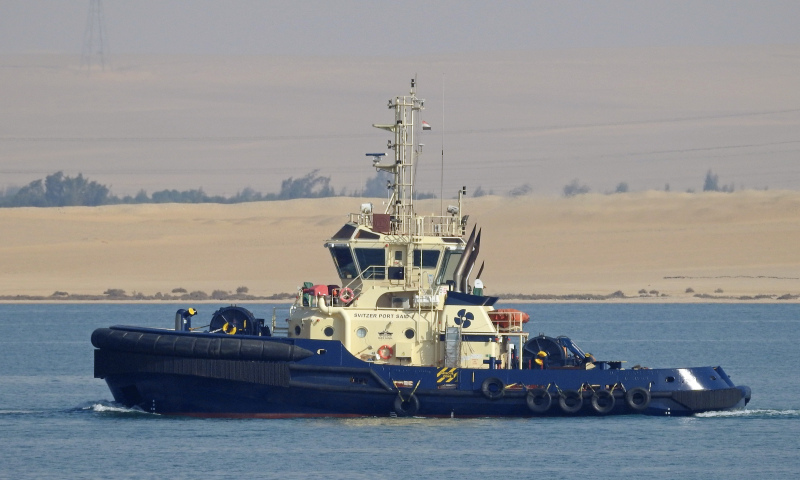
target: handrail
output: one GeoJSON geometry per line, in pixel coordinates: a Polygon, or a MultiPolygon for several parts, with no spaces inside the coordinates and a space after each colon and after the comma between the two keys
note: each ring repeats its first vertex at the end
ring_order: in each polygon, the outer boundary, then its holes
{"type": "MultiPolygon", "coordinates": [[[[402,215],[398,221],[390,223],[391,228],[390,233],[396,235],[429,236],[463,236],[465,227],[458,217],[445,215],[402,215]]],[[[373,218],[371,214],[355,213],[349,214],[349,221],[369,228],[373,228],[373,218]]]]}
{"type": "MultiPolygon", "coordinates": [[[[272,316],[272,329],[271,331],[274,336],[276,332],[284,333],[288,333],[289,329],[288,326],[282,327],[277,325],[277,314],[279,310],[287,310],[291,315],[291,307],[287,308],[281,308],[274,306],[272,316]]],[[[288,315],[287,318],[288,320],[288,315]]]]}

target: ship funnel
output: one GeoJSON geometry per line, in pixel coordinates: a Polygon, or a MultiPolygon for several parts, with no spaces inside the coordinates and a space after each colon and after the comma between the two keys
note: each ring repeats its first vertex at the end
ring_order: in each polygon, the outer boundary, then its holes
{"type": "MultiPolygon", "coordinates": [[[[477,259],[479,253],[480,247],[481,234],[482,230],[479,230],[477,235],[475,239],[474,246],[473,250],[469,253],[467,262],[465,265],[465,273],[462,277],[461,282],[460,291],[467,292],[468,288],[469,278],[471,274],[477,259]]],[[[467,253],[465,251],[465,256],[467,253]]]]}
{"type": "Polygon", "coordinates": [[[476,230],[477,226],[474,226],[467,242],[459,263],[457,265],[453,275],[453,289],[457,292],[464,292],[461,289],[463,276],[474,246],[476,230]]]}

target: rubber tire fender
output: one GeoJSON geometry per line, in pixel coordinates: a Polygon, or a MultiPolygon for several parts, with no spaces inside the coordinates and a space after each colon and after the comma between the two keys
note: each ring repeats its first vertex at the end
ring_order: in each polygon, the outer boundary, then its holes
{"type": "Polygon", "coordinates": [[[395,398],[394,403],[394,409],[395,413],[399,416],[413,416],[419,411],[420,405],[419,399],[413,394],[412,394],[404,400],[399,395],[395,398]]]}
{"type": "Polygon", "coordinates": [[[563,390],[559,398],[559,406],[565,413],[574,414],[579,412],[583,406],[583,398],[582,393],[576,390],[563,390]]]}
{"type": "Polygon", "coordinates": [[[495,400],[499,399],[503,397],[505,392],[505,386],[503,382],[499,379],[495,377],[489,377],[483,381],[481,388],[483,395],[490,400],[495,400]]]}
{"type": "Polygon", "coordinates": [[[591,406],[596,413],[603,415],[609,414],[615,408],[615,398],[612,392],[605,390],[598,390],[591,396],[591,406]]]}
{"type": "Polygon", "coordinates": [[[642,412],[649,406],[651,399],[651,395],[649,391],[642,387],[634,387],[626,392],[625,397],[626,405],[632,410],[638,412],[642,412]]]}
{"type": "Polygon", "coordinates": [[[552,404],[552,397],[550,393],[543,388],[534,388],[536,389],[529,390],[526,396],[526,402],[528,407],[532,412],[540,414],[547,412],[550,408],[552,404]]]}

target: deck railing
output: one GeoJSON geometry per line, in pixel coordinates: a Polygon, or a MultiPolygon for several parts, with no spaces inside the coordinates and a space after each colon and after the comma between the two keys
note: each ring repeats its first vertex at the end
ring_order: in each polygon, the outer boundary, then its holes
{"type": "Polygon", "coordinates": [[[288,326],[287,321],[290,316],[291,309],[284,307],[273,307],[273,310],[271,322],[272,334],[273,336],[284,337],[288,336],[288,326]]]}
{"type": "MultiPolygon", "coordinates": [[[[433,215],[420,216],[416,215],[405,215],[398,217],[394,216],[390,216],[388,234],[397,235],[425,236],[459,237],[464,235],[466,222],[457,216],[453,215],[445,215],[441,216],[433,215]]],[[[372,229],[374,226],[374,214],[356,213],[349,214],[349,221],[372,229]]]]}

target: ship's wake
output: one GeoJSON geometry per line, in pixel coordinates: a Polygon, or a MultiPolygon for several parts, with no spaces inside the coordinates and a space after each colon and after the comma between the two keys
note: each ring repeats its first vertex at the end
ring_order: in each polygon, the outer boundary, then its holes
{"type": "Polygon", "coordinates": [[[150,413],[145,411],[138,407],[128,408],[114,402],[106,401],[90,401],[75,409],[77,410],[103,414],[124,415],[153,415],[150,413]]]}
{"type": "Polygon", "coordinates": [[[88,401],[75,407],[65,409],[61,408],[26,409],[22,408],[16,409],[0,409],[0,417],[7,416],[24,416],[28,415],[37,416],[56,416],[66,414],[95,413],[121,415],[153,415],[137,407],[131,408],[127,408],[114,402],[103,400],[97,401],[88,401]]]}
{"type": "Polygon", "coordinates": [[[732,417],[747,418],[800,418],[800,410],[794,409],[743,409],[741,410],[720,411],[697,413],[695,417],[708,418],[732,417]]]}
{"type": "Polygon", "coordinates": [[[38,414],[42,412],[40,411],[32,410],[18,409],[0,409],[0,416],[11,415],[21,415],[38,414]]]}

